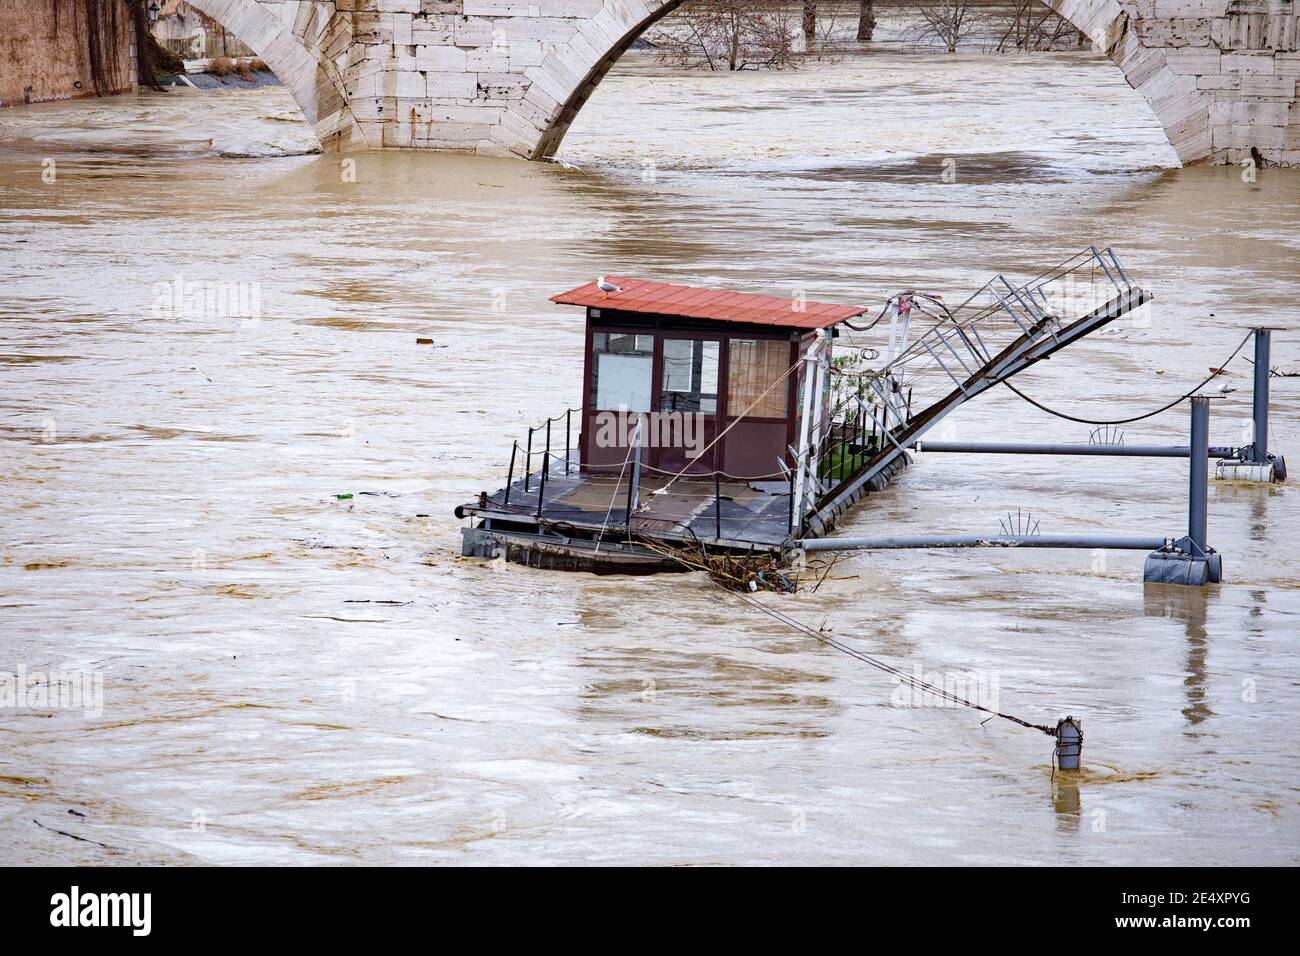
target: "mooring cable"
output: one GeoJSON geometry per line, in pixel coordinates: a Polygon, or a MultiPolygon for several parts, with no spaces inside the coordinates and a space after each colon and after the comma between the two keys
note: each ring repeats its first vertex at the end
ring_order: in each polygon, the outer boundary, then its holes
{"type": "MultiPolygon", "coordinates": [[[[827,646],[895,677],[911,688],[929,692],[943,699],[990,715],[989,719],[998,717],[1026,728],[1040,731],[1052,737],[1057,737],[1056,727],[1036,724],[1010,714],[995,710],[960,696],[945,688],[928,682],[810,627],[782,611],[775,609],[740,592],[733,591],[710,578],[716,586],[777,621],[827,646]]],[[[655,547],[648,542],[644,542],[653,551],[674,560],[689,570],[702,570],[708,572],[708,567],[687,560],[677,549],[655,547]]]]}
{"type": "Polygon", "coordinates": [[[995,710],[955,694],[940,686],[932,684],[820,632],[803,623],[744,594],[736,594],[739,599],[789,627],[830,647],[884,672],[891,674],[912,688],[928,691],[944,699],[1009,721],[1026,728],[1038,730],[1050,736],[1056,737],[1056,728],[1032,723],[1010,714],[995,710]]]}
{"type": "Polygon", "coordinates": [[[1238,355],[1255,333],[1252,329],[1227,359],[1212,370],[1210,375],[1189,391],[1183,394],[1173,401],[1155,410],[1132,417],[1114,420],[1095,420],[1074,416],[1051,408],[1023,393],[1006,379],[1001,379],[1001,383],[1022,399],[1043,411],[1060,418],[1081,424],[1098,425],[1119,425],[1132,423],[1150,418],[1169,410],[1191,397],[1212,380],[1223,373],[1229,363],[1238,355]]]}
{"type": "MultiPolygon", "coordinates": [[[[624,472],[631,460],[633,446],[629,445],[625,460],[620,470],[618,477],[615,482],[609,505],[596,540],[595,554],[599,554],[599,549],[612,512],[612,508],[617,496],[624,472]]],[[[638,423],[636,434],[639,438],[640,430],[640,423],[638,423]]],[[[540,490],[539,492],[539,514],[540,512],[540,490]]],[[[633,480],[629,476],[629,483],[633,480]]]]}

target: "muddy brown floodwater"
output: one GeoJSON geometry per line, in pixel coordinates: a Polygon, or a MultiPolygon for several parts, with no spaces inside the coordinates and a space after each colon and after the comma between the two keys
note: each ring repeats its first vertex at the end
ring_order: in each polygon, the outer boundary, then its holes
{"type": "MultiPolygon", "coordinates": [[[[1295,863],[1300,857],[1295,731],[1300,714],[1300,499],[1294,487],[1210,486],[1210,542],[1224,553],[1225,584],[1202,591],[1142,587],[1139,553],[900,552],[846,556],[818,594],[765,599],[900,667],[996,680],[1001,708],[1041,723],[1071,713],[1084,719],[1086,773],[1052,778],[1048,737],[960,710],[895,706],[888,678],[733,603],[700,577],[600,578],[460,560],[455,505],[501,483],[512,438],[579,399],[581,317],[546,297],[606,272],[873,304],[908,286],[957,295],[998,269],[1026,277],[1094,241],[1113,244],[1157,300],[1149,328],[1122,323],[1024,375],[1024,390],[1087,417],[1117,417],[1156,406],[1194,384],[1260,321],[1276,325],[1275,364],[1300,368],[1300,171],[1179,168],[1145,104],[1106,60],[1088,55],[1014,57],[875,55],[780,74],[689,75],[628,61],[601,86],[564,144],[563,166],[405,153],[357,156],[356,182],[344,182],[338,156],[304,154],[313,140],[284,91],[151,95],[0,111],[0,670],[101,674],[104,713],[13,705],[0,710],[0,863],[1295,863]],[[253,283],[261,318],[159,310],[159,283],[253,283]]],[[[1185,462],[929,457],[851,517],[850,531],[994,531],[1007,510],[1032,509],[1046,530],[1183,533],[1185,462]]],[[[955,417],[959,437],[1087,441],[1089,429],[1043,415],[998,391],[955,417]]],[[[1251,367],[1238,358],[1212,413],[1212,443],[1240,444],[1251,367]]],[[[1300,462],[1300,379],[1274,379],[1273,444],[1300,462]]],[[[1128,427],[1127,441],[1185,442],[1185,410],[1128,427]]]]}

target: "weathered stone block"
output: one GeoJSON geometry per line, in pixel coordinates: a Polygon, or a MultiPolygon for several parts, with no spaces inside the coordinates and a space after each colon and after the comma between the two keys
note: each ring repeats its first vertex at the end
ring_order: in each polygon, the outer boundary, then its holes
{"type": "Polygon", "coordinates": [[[1212,126],[1212,143],[1215,148],[1229,148],[1234,147],[1247,148],[1254,146],[1261,149],[1268,148],[1283,148],[1284,128],[1276,126],[1266,126],[1231,124],[1212,126]]]}
{"type": "Polygon", "coordinates": [[[1165,58],[1167,67],[1175,74],[1194,75],[1217,74],[1221,68],[1220,62],[1222,54],[1217,50],[1194,48],[1181,48],[1166,51],[1165,58]]]}
{"type": "Polygon", "coordinates": [[[1195,17],[1202,18],[1212,18],[1224,15],[1232,0],[1153,0],[1151,17],[1161,19],[1169,19],[1195,17]]]}
{"type": "Polygon", "coordinates": [[[1213,125],[1270,125],[1283,126],[1287,124],[1288,103],[1278,101],[1237,99],[1228,101],[1217,101],[1209,108],[1209,122],[1213,125]]]}
{"type": "Polygon", "coordinates": [[[419,69],[439,73],[462,73],[466,72],[467,58],[466,51],[454,46],[417,46],[416,59],[419,69]]]}
{"type": "Polygon", "coordinates": [[[478,47],[508,44],[508,38],[505,22],[482,19],[464,19],[456,21],[453,41],[460,47],[478,47]]]}
{"type": "Polygon", "coordinates": [[[1284,77],[1249,75],[1242,75],[1239,89],[1241,93],[1246,96],[1280,97],[1294,99],[1297,81],[1295,77],[1284,77]]]}
{"type": "Polygon", "coordinates": [[[465,99],[474,97],[478,90],[477,78],[475,74],[431,71],[427,76],[427,95],[434,98],[465,99]]]}
{"type": "Polygon", "coordinates": [[[382,128],[382,146],[389,148],[409,148],[413,146],[413,128],[410,124],[402,123],[387,123],[382,128]]]}
{"type": "Polygon", "coordinates": [[[508,72],[492,73],[485,72],[477,75],[479,98],[491,100],[521,100],[527,91],[528,85],[516,74],[508,72]]]}
{"type": "Polygon", "coordinates": [[[1272,75],[1274,66],[1272,55],[1267,54],[1234,52],[1223,54],[1221,60],[1221,70],[1225,73],[1229,72],[1260,75],[1272,75]]]}
{"type": "Polygon", "coordinates": [[[363,96],[350,99],[349,105],[355,118],[360,121],[383,121],[395,116],[396,98],[379,96],[363,96]]]}
{"type": "Polygon", "coordinates": [[[381,95],[388,97],[422,97],[426,95],[426,79],[423,73],[413,71],[409,72],[386,72],[381,75],[380,85],[381,95]]]}
{"type": "Polygon", "coordinates": [[[1212,43],[1213,21],[1207,18],[1182,18],[1180,19],[1142,20],[1136,22],[1136,31],[1144,46],[1153,47],[1207,47],[1212,43]]]}
{"type": "Polygon", "coordinates": [[[482,47],[466,51],[466,70],[474,73],[492,72],[505,73],[511,69],[511,59],[509,55],[495,52],[492,47],[482,47]]]}

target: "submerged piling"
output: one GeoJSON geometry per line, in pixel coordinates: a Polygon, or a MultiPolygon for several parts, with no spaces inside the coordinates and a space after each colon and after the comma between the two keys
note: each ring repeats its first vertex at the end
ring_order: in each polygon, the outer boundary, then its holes
{"type": "Polygon", "coordinates": [[[1080,721],[1068,715],[1058,722],[1056,729],[1056,742],[1054,754],[1057,768],[1061,770],[1078,770],[1080,766],[1083,738],[1080,721]]]}

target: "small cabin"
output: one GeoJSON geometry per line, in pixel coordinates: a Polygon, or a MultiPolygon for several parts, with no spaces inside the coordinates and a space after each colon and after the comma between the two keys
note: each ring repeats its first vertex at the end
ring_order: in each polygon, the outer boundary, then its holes
{"type": "Polygon", "coordinates": [[[580,459],[585,471],[620,471],[635,440],[643,466],[667,473],[714,474],[754,481],[781,480],[791,460],[789,449],[798,445],[805,355],[818,331],[863,314],[864,308],[773,296],[713,290],[631,278],[608,277],[605,290],[595,281],[552,297],[554,303],[585,307],[586,319],[580,459]]]}

